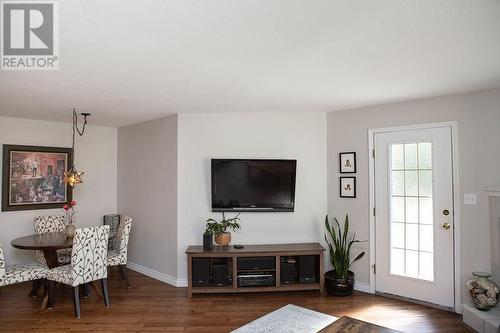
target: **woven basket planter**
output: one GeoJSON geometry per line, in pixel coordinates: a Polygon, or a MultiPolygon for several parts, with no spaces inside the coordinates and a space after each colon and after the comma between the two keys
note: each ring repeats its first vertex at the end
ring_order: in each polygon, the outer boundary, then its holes
{"type": "Polygon", "coordinates": [[[231,240],[231,234],[230,232],[226,232],[224,233],[216,234],[215,237],[215,242],[220,246],[228,246],[231,240]]]}

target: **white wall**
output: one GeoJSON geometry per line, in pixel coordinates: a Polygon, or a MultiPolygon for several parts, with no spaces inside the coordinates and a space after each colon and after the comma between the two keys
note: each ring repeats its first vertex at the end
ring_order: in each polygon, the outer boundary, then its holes
{"type": "Polygon", "coordinates": [[[134,218],[129,244],[128,258],[132,268],[149,275],[153,271],[153,276],[167,282],[175,284],[175,279],[177,272],[177,114],[155,120],[119,128],[118,133],[118,211],[122,214],[126,214],[134,218]]]}
{"type": "MultiPolygon", "coordinates": [[[[83,137],[78,137],[75,152],[77,167],[85,172],[84,177],[84,183],[76,187],[73,196],[77,203],[76,228],[81,227],[102,224],[102,216],[107,213],[116,213],[116,208],[117,132],[116,128],[89,125],[83,137]]],[[[51,122],[0,117],[0,144],[13,144],[64,147],[71,147],[71,123],[51,122]]],[[[33,217],[40,215],[62,214],[62,209],[52,209],[50,210],[41,210],[10,212],[0,212],[0,242],[3,246],[6,256],[7,264],[20,262],[34,259],[33,251],[19,250],[11,247],[10,241],[15,238],[33,233],[33,217]]],[[[93,122],[90,117],[89,122],[93,122]]]]}
{"type": "MultiPolygon", "coordinates": [[[[328,213],[339,216],[349,212],[353,229],[360,239],[369,239],[369,233],[368,154],[368,129],[446,121],[458,121],[459,175],[460,199],[463,203],[463,193],[474,193],[478,195],[477,205],[460,205],[461,221],[461,248],[462,282],[471,276],[471,272],[476,270],[489,271],[491,260],[490,251],[488,199],[484,189],[489,186],[500,183],[500,90],[487,91],[436,98],[328,113],[328,213]],[[338,193],[338,153],[344,151],[357,151],[357,199],[340,199],[338,193]]],[[[358,281],[369,283],[369,258],[368,254],[353,267],[358,281]]],[[[369,244],[360,245],[368,251],[369,244]]],[[[461,299],[465,299],[464,292],[461,299]]]]}
{"type": "Polygon", "coordinates": [[[232,243],[252,244],[300,242],[315,242],[322,239],[324,215],[326,211],[326,117],[324,113],[222,113],[218,114],[179,114],[178,174],[178,277],[182,282],[187,277],[187,264],[185,252],[188,245],[201,243],[207,217],[220,218],[220,213],[211,213],[211,187],[210,158],[293,158],[297,160],[296,204],[294,213],[241,213],[242,229],[234,233],[232,243]]]}

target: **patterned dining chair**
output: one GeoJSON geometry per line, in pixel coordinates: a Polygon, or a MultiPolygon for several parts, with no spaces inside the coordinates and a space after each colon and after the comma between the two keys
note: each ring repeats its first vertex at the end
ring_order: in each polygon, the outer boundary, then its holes
{"type": "Polygon", "coordinates": [[[128,242],[132,224],[132,218],[127,216],[121,216],[119,225],[117,233],[116,248],[108,252],[107,264],[109,267],[114,266],[118,266],[120,270],[121,275],[123,279],[126,283],[127,287],[130,288],[130,284],[128,279],[128,275],[126,266],[127,262],[128,242]]]}
{"type": "Polygon", "coordinates": [[[6,265],[2,246],[0,243],[0,286],[4,286],[28,281],[33,281],[45,278],[48,272],[48,268],[44,265],[37,262],[18,265],[6,265]]]}
{"type": "Polygon", "coordinates": [[[76,318],[80,316],[79,286],[96,281],[100,280],[105,306],[109,308],[109,297],[107,283],[107,263],[109,226],[100,226],[78,229],[75,232],[71,260],[71,264],[57,267],[50,270],[47,274],[47,279],[49,282],[49,304],[53,305],[54,301],[54,291],[56,282],[62,283],[73,287],[74,309],[76,318]]]}
{"type": "MultiPolygon", "coordinates": [[[[64,214],[60,215],[44,216],[38,216],[34,218],[34,230],[35,234],[40,234],[54,232],[64,232],[66,227],[66,218],[64,214]]],[[[71,249],[63,249],[61,250],[57,250],[58,261],[62,264],[71,262],[71,249]]],[[[36,254],[36,260],[42,264],[46,264],[43,252],[37,249],[36,254]]]]}
{"type": "Polygon", "coordinates": [[[103,216],[103,225],[109,225],[110,227],[110,231],[108,245],[108,251],[116,251],[118,248],[118,243],[117,236],[118,230],[120,223],[120,218],[121,218],[119,214],[108,214],[103,216]]]}

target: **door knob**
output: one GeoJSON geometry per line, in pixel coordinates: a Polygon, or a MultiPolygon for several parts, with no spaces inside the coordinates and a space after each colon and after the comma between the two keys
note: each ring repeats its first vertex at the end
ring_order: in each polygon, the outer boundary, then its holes
{"type": "Polygon", "coordinates": [[[451,226],[449,223],[443,223],[442,228],[445,230],[449,230],[451,226]]]}

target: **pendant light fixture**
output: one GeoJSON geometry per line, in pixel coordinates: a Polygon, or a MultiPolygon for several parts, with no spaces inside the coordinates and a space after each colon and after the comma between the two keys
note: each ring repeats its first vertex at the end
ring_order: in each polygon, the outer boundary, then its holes
{"type": "Polygon", "coordinates": [[[72,189],[78,184],[83,183],[82,177],[84,173],[77,170],[75,166],[75,162],[76,158],[75,153],[75,134],[78,133],[80,137],[84,134],[87,122],[87,117],[90,116],[90,113],[81,113],[80,115],[84,117],[83,125],[81,130],[79,129],[78,124],[78,115],[75,109],[73,109],[72,134],[72,147],[73,155],[72,164],[70,170],[64,173],[65,179],[64,177],[64,182],[71,186],[72,189]]]}

